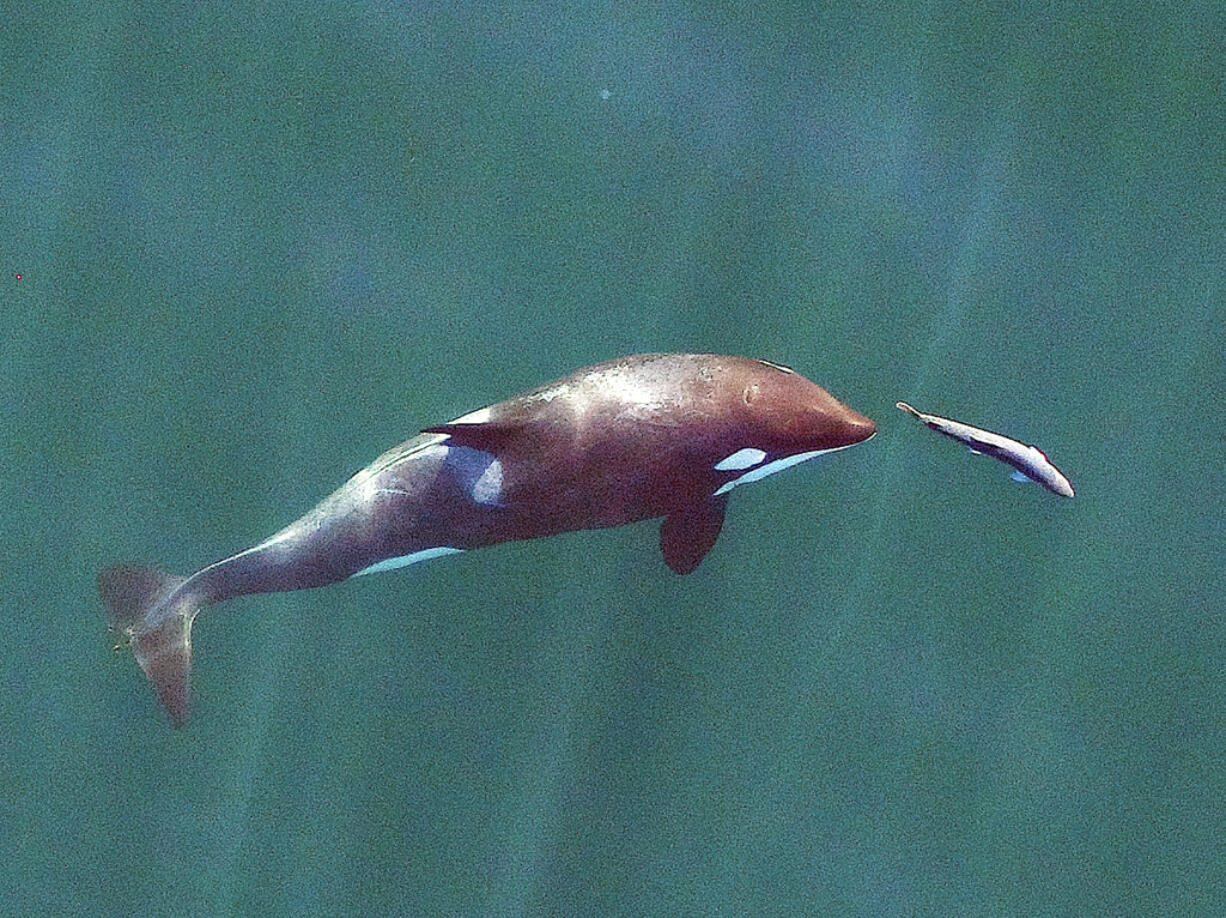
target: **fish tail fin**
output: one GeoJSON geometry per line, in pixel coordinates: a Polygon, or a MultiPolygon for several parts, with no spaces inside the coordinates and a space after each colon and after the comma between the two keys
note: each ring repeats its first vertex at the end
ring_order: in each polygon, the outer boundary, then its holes
{"type": "Polygon", "coordinates": [[[896,404],[896,408],[904,411],[918,418],[922,415],[919,411],[907,403],[899,400],[896,404]]]}
{"type": "Polygon", "coordinates": [[[188,593],[182,597],[176,595],[187,579],[142,566],[116,566],[103,571],[98,578],[99,591],[108,611],[111,629],[123,634],[142,669],[153,685],[160,701],[176,727],[184,726],[190,714],[191,624],[202,602],[188,593]]]}

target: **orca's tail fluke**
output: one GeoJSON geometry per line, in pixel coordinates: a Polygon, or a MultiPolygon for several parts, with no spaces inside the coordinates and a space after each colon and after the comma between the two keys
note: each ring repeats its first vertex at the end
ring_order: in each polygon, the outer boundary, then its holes
{"type": "Polygon", "coordinates": [[[180,589],[187,579],[163,573],[150,567],[116,566],[103,571],[98,578],[99,591],[108,611],[111,629],[123,635],[176,727],[184,726],[190,715],[191,624],[201,603],[190,591],[180,595],[180,589]]]}

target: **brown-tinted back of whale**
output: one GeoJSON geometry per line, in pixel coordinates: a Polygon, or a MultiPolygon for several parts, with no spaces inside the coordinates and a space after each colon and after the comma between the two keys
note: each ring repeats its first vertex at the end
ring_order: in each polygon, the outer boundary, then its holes
{"type": "Polygon", "coordinates": [[[678,507],[707,497],[733,475],[713,468],[719,461],[745,447],[762,449],[773,457],[853,445],[873,435],[876,425],[803,376],[779,365],[748,358],[701,354],[650,354],[630,356],[590,367],[488,407],[488,419],[476,424],[453,423],[425,429],[451,435],[450,444],[478,448],[501,460],[504,513],[497,541],[528,538],[577,529],[613,526],[670,513],[678,507]]]}

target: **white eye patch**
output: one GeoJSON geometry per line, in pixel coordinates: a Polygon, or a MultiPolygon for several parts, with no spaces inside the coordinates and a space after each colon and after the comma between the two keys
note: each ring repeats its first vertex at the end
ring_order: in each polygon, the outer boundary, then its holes
{"type": "Polygon", "coordinates": [[[761,462],[767,456],[763,450],[755,448],[743,448],[721,460],[714,465],[714,469],[718,471],[737,470],[749,468],[761,462]]]}
{"type": "Polygon", "coordinates": [[[758,480],[820,455],[844,449],[854,444],[823,450],[816,450],[793,454],[756,467],[752,467],[742,475],[722,485],[712,493],[714,497],[726,493],[736,486],[758,480]]]}

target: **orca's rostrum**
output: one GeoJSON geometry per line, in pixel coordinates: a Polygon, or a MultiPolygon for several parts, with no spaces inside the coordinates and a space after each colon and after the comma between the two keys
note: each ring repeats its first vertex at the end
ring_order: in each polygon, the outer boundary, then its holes
{"type": "Polygon", "coordinates": [[[100,573],[99,588],[114,629],[123,634],[174,723],[181,726],[190,715],[191,626],[197,613],[206,606],[246,594],[312,588],[437,557],[504,542],[663,517],[659,542],[667,565],[680,574],[693,571],[718,539],[729,490],[826,452],[852,446],[874,435],[875,425],[793,370],[767,361],[715,355],[659,354],[624,357],[584,369],[564,378],[431,428],[383,454],[303,517],[261,543],[181,578],[144,566],[117,566],[100,573]]]}

